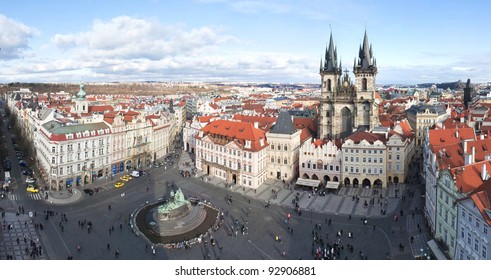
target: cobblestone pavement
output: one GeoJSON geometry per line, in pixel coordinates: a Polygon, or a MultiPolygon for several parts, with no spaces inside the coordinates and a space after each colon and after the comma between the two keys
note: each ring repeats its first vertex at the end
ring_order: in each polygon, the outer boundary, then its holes
{"type": "Polygon", "coordinates": [[[47,259],[45,254],[36,231],[35,225],[27,214],[16,215],[16,213],[9,213],[7,212],[1,220],[2,226],[0,229],[1,234],[0,251],[0,259],[4,260],[8,259],[8,256],[15,260],[38,259],[47,259]],[[33,244],[36,248],[37,254],[33,252],[33,244]]]}

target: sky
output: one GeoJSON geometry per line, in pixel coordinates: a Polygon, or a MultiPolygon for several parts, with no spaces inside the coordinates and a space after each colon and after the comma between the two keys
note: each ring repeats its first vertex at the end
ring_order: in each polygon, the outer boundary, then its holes
{"type": "Polygon", "coordinates": [[[447,82],[470,79],[474,82],[491,82],[491,15],[491,1],[423,0],[336,1],[326,0],[78,0],[67,1],[49,0],[0,0],[0,83],[23,82],[93,82],[175,81],[304,83],[320,83],[319,66],[331,34],[344,69],[351,71],[365,32],[372,46],[378,69],[377,84],[405,84],[447,82]]]}

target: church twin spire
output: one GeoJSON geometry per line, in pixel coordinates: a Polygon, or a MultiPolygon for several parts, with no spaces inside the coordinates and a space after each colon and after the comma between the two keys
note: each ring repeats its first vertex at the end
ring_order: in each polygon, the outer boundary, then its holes
{"type": "MultiPolygon", "coordinates": [[[[377,72],[376,60],[373,55],[373,51],[372,46],[369,42],[366,30],[365,30],[363,42],[359,47],[359,51],[358,58],[354,58],[353,72],[364,71],[377,72]]],[[[333,37],[331,31],[330,37],[329,44],[325,52],[324,61],[321,56],[320,65],[320,71],[332,72],[340,74],[342,70],[341,59],[338,64],[337,52],[337,48],[334,44],[333,37]]]]}
{"type": "Polygon", "coordinates": [[[340,73],[341,71],[341,62],[337,63],[337,49],[334,44],[332,34],[332,32],[331,32],[329,44],[325,52],[324,63],[321,58],[320,68],[320,71],[333,72],[340,73]]]}
{"type": "Polygon", "coordinates": [[[368,71],[376,73],[377,71],[376,60],[373,56],[373,54],[372,45],[368,43],[368,38],[366,30],[365,29],[364,39],[362,45],[360,45],[358,59],[355,57],[353,69],[353,72],[356,73],[359,71],[368,71]]]}

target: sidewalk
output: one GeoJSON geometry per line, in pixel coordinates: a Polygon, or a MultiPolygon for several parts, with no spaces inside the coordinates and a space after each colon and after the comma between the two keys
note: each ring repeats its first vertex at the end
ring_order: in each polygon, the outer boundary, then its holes
{"type": "Polygon", "coordinates": [[[74,203],[81,199],[82,197],[82,191],[79,190],[73,187],[71,192],[67,190],[55,191],[49,191],[43,192],[43,196],[47,194],[48,198],[44,200],[46,204],[64,205],[74,203]]]}

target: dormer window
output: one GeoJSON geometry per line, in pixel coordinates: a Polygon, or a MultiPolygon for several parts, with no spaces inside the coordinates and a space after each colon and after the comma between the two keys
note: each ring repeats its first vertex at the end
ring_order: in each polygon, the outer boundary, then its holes
{"type": "Polygon", "coordinates": [[[245,140],[245,148],[251,148],[251,141],[249,140],[245,140]]]}

